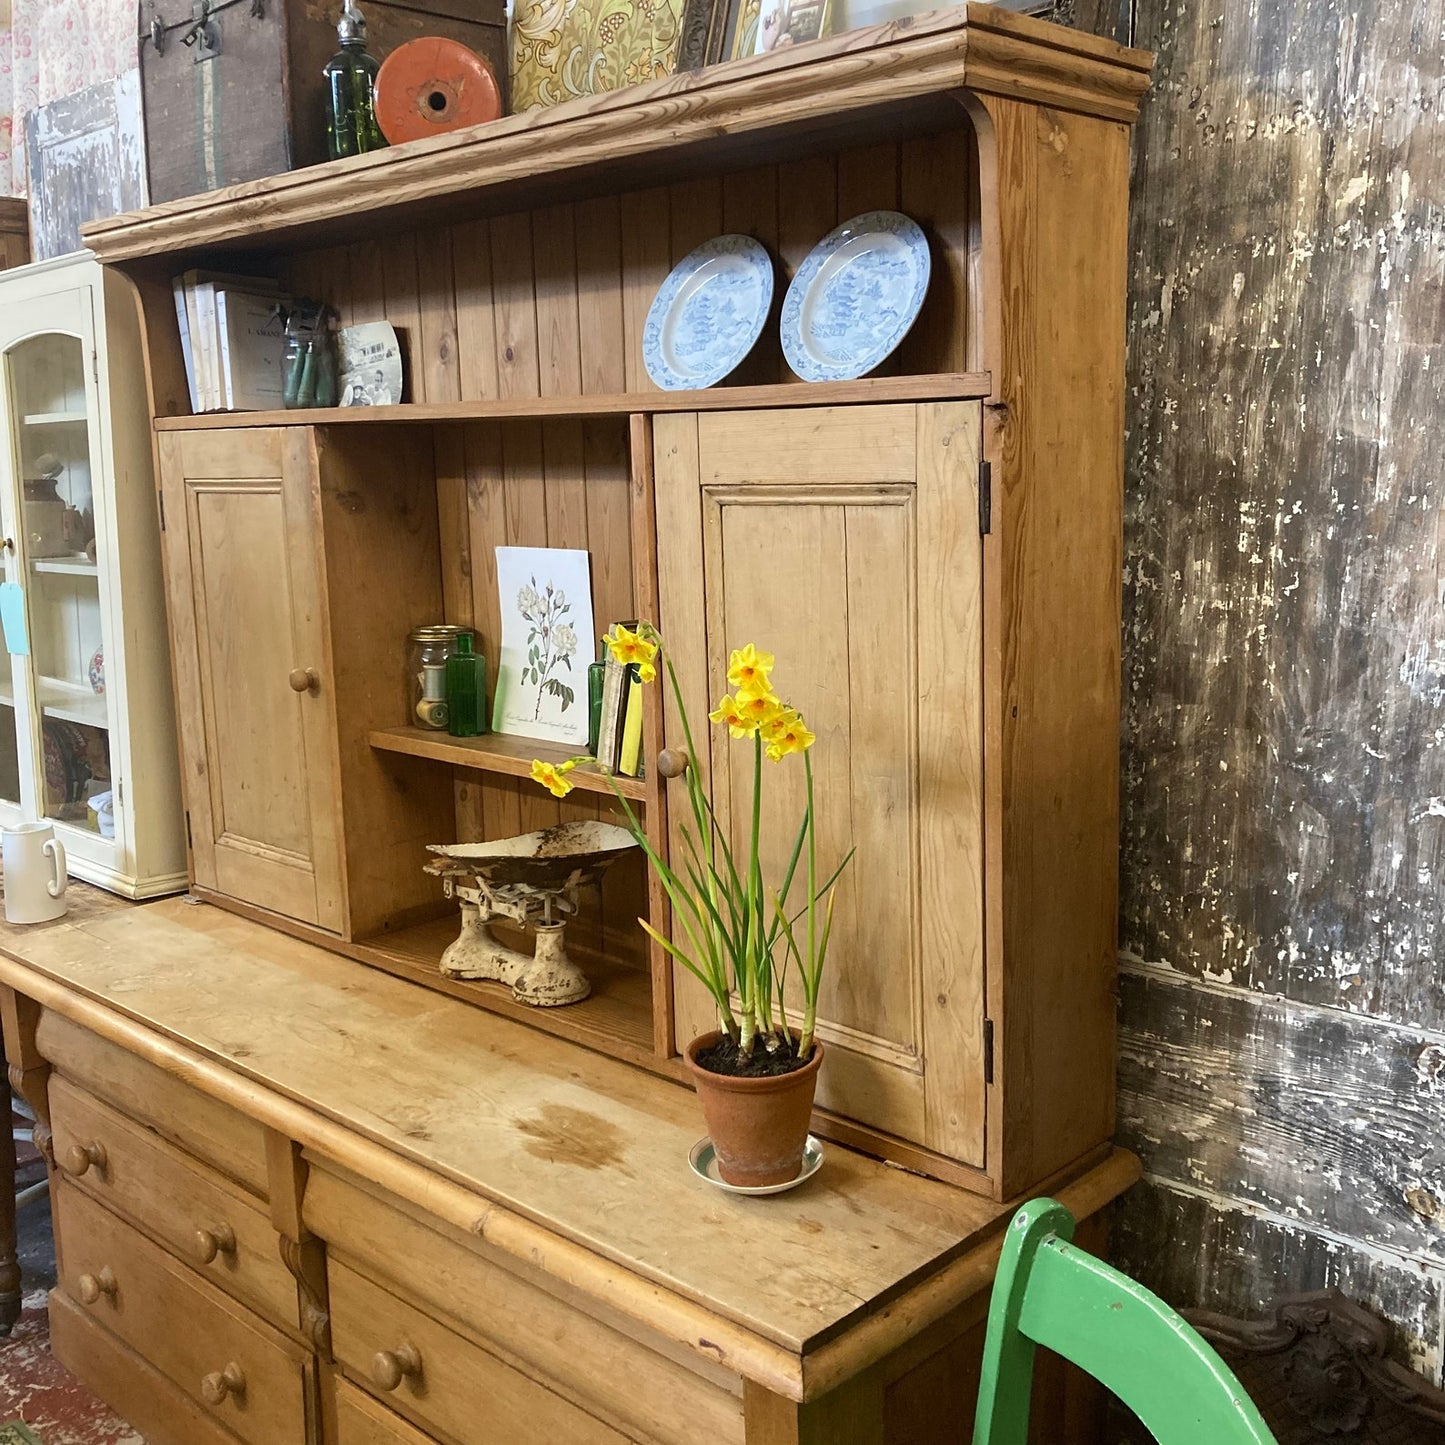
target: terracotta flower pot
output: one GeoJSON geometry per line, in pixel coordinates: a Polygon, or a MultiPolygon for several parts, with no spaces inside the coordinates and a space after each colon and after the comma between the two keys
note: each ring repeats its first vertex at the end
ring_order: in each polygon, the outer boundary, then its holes
{"type": "Polygon", "coordinates": [[[712,1072],[698,1065],[697,1056],[724,1037],[715,1030],[693,1040],[686,1050],[685,1061],[698,1093],[722,1178],[729,1184],[753,1187],[784,1183],[796,1178],[801,1168],[823,1048],[815,1041],[812,1055],[805,1065],[788,1073],[769,1077],[736,1077],[712,1072]]]}

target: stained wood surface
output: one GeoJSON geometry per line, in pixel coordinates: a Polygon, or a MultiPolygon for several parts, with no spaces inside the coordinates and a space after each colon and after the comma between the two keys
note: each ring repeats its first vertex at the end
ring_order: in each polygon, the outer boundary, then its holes
{"type": "MultiPolygon", "coordinates": [[[[820,1106],[965,1162],[984,1163],[981,570],[976,493],[982,414],[974,403],[660,417],[655,424],[660,532],[681,541],[660,554],[661,626],[679,665],[694,733],[722,828],[744,848],[752,809],[753,748],[704,722],[733,648],[752,642],[778,656],[773,686],[813,727],[820,886],[852,846],[857,856],[837,885],[831,958],[820,1001],[821,1035],[830,1051],[818,1094],[820,1106]]],[[[765,762],[761,853],[766,878],[781,879],[807,796],[801,767],[765,762]]],[[[712,1025],[712,1003],[694,980],[677,977],[679,1047],[712,1025]]],[[[676,716],[669,719],[669,746],[686,748],[676,716]]],[[[673,824],[687,811],[674,784],[673,824]]],[[[672,857],[686,856],[684,842],[674,836],[672,857]]],[[[788,1001],[795,1020],[802,1003],[795,990],[788,1001]]]]}
{"type": "Polygon", "coordinates": [[[295,1283],[280,1261],[275,1234],[264,1208],[251,1196],[58,1075],[49,1084],[54,1146],[61,1168],[80,1188],[108,1209],[126,1216],[228,1293],[238,1297],[272,1323],[295,1329],[298,1323],[295,1283]],[[74,1177],[68,1151],[97,1144],[103,1147],[105,1163],[74,1177]],[[219,1250],[209,1262],[200,1256],[197,1235],[204,1230],[219,1239],[228,1231],[235,1243],[231,1250],[219,1250]]]}
{"type": "Polygon", "coordinates": [[[256,433],[165,436],[159,444],[160,481],[168,518],[165,540],[174,664],[179,695],[191,701],[179,714],[195,881],[338,933],[344,922],[336,729],[316,499],[318,483],[312,433],[271,430],[256,433]],[[316,687],[298,692],[288,683],[291,670],[310,671],[316,687]]]}
{"type": "MultiPolygon", "coordinates": [[[[157,431],[408,422],[496,421],[622,415],[640,412],[716,410],[987,397],[993,384],[986,373],[968,372],[920,375],[872,376],[853,381],[800,384],[789,373],[785,383],[717,387],[704,391],[599,393],[591,384],[598,376],[580,373],[581,391],[557,395],[520,395],[503,400],[489,399],[480,391],[473,399],[412,401],[398,406],[326,408],[269,412],[209,413],[197,416],[161,415],[154,422],[157,431]]],[[[450,283],[455,285],[460,305],[461,281],[459,272],[425,281],[418,282],[421,293],[445,305],[450,283]]],[[[456,377],[442,380],[424,370],[413,387],[427,397],[461,384],[456,377]]],[[[585,274],[564,278],[576,281],[579,315],[585,307],[601,307],[585,274]]],[[[482,368],[485,357],[472,351],[466,366],[482,368]]],[[[483,316],[469,305],[467,312],[472,325],[482,326],[483,316]]],[[[651,387],[638,363],[631,376],[651,387]]],[[[357,303],[352,293],[345,299],[353,312],[357,303]]],[[[958,297],[961,304],[968,293],[960,288],[958,297]]]]}
{"type": "Polygon", "coordinates": [[[755,158],[768,152],[767,133],[786,121],[800,132],[872,106],[887,106],[895,135],[912,102],[942,97],[965,85],[1131,120],[1147,78],[1149,56],[986,5],[972,5],[793,47],[722,66],[503,119],[493,124],[159,206],[88,230],[84,240],[103,260],[117,261],[174,249],[224,245],[264,227],[275,244],[305,229],[346,241],[358,237],[361,222],[387,221],[393,228],[407,209],[446,197],[453,208],[505,184],[599,168],[647,153],[654,177],[671,153],[708,144],[755,158]]]}
{"type": "MultiPolygon", "coordinates": [[[[480,1231],[492,1202],[644,1280],[796,1355],[846,1330],[890,1301],[925,1311],[930,1276],[945,1288],[952,1261],[964,1264],[1006,1217],[1002,1207],[834,1147],[817,1182],[758,1211],[747,1202],[708,1192],[686,1169],[686,1154],[703,1127],[691,1094],[615,1062],[583,1053],[500,1018],[456,1005],[215,909],[169,900],[100,920],[4,937],[0,978],[23,988],[27,979],[54,1006],[80,994],[115,1012],[184,1047],[174,1059],[193,1085],[218,1087],[218,1074],[261,1084],[254,1108],[268,1095],[301,1103],[307,1111],[475,1193],[480,1231]],[[182,1065],[186,1049],[221,1068],[182,1065]],[[732,1246],[741,1230],[752,1242],[744,1258],[732,1246]]],[[[302,1115],[276,1104],[303,1143],[336,1138],[323,1124],[301,1131],[302,1115]]],[[[1132,1173],[1126,1162],[1099,1172],[1097,1188],[1124,1188],[1132,1173]]],[[[633,1306],[666,1322],[667,1310],[633,1306]]]]}
{"type": "MultiPolygon", "coordinates": [[[[431,759],[476,771],[528,778],[534,758],[559,763],[585,752],[584,748],[553,745],[542,741],[492,733],[479,738],[453,738],[448,733],[414,727],[375,730],[368,735],[371,748],[431,759]]],[[[610,782],[601,775],[584,770],[573,773],[570,779],[577,790],[611,795],[610,782]]],[[[645,783],[635,778],[616,776],[610,781],[629,799],[642,799],[646,794],[645,783]]]]}
{"type": "Polygon", "coordinates": [[[100,1294],[89,1313],[200,1405],[202,1378],[235,1362],[246,1377],[243,1397],[229,1397],[211,1408],[214,1417],[251,1445],[305,1445],[305,1379],[310,1357],[242,1305],[231,1302],[160,1248],[64,1181],[57,1182],[54,1206],[57,1235],[65,1241],[59,1260],[60,1287],[69,1299],[84,1303],[82,1277],[97,1279],[109,1268],[117,1284],[113,1295],[100,1294]]]}
{"type": "MultiPolygon", "coordinates": [[[[324,296],[351,322],[386,319],[408,334],[411,403],[427,418],[561,416],[652,410],[677,410],[816,404],[988,394],[979,390],[979,293],[967,285],[968,259],[978,236],[976,150],[963,111],[956,107],[939,134],[794,162],[784,162],[586,201],[568,199],[520,212],[295,255],[283,265],[294,289],[324,296]],[[698,245],[726,228],[758,238],[776,260],[776,308],[797,267],[826,232],[865,209],[901,206],[924,227],[940,260],[919,320],[887,368],[900,373],[837,383],[803,384],[784,363],[773,326],[738,375],[751,384],[680,393],[658,391],[642,364],[642,335],[649,307],[668,270],[698,245]]],[[[369,408],[327,411],[351,422],[369,408]]],[[[383,407],[377,417],[414,415],[383,407]]]]}
{"type": "Polygon", "coordinates": [[[984,616],[990,620],[984,655],[990,999],[1002,1080],[990,1114],[991,1164],[1006,1194],[1027,1188],[1077,1155],[1081,1140],[1103,1141],[1113,1134],[1113,982],[1117,961],[1118,749],[1125,271],[1129,133],[1123,124],[987,96],[971,107],[980,136],[985,330],[999,392],[984,450],[993,464],[991,530],[985,541],[984,616]]]}
{"type": "Polygon", "coordinates": [[[194,1400],[146,1360],[118,1340],[114,1334],[91,1319],[87,1310],[57,1289],[48,1296],[51,1346],[57,1359],[133,1427],[143,1432],[148,1445],[234,1445],[236,1436],[215,1421],[208,1408],[194,1400]]]}
{"type": "Polygon", "coordinates": [[[313,1172],[306,1199],[307,1220],[328,1243],[328,1258],[348,1265],[387,1292],[409,1301],[498,1357],[624,1431],[635,1431],[660,1445],[690,1445],[700,1437],[725,1445],[742,1437],[742,1382],[621,1316],[558,1285],[544,1274],[458,1233],[428,1226],[351,1177],[319,1165],[313,1172]]]}
{"type": "Polygon", "coordinates": [[[23,197],[0,197],[0,270],[26,264],[30,258],[28,205],[23,197]]]}

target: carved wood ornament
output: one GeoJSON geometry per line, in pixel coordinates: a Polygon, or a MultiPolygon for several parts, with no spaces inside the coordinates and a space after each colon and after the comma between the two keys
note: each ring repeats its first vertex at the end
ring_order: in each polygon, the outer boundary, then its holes
{"type": "Polygon", "coordinates": [[[1263,1320],[1245,1321],[1205,1311],[1184,1311],[1186,1318],[1218,1349],[1260,1408],[1281,1445],[1315,1445],[1319,1442],[1368,1442],[1373,1445],[1431,1445],[1445,1441],[1445,1393],[1388,1357],[1391,1327],[1339,1291],[1332,1289],[1281,1298],[1263,1320]]]}

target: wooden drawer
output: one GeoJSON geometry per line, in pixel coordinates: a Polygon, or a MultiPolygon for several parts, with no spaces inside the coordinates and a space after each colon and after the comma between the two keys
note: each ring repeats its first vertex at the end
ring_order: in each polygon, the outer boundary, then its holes
{"type": "Polygon", "coordinates": [[[337,1376],[334,1381],[335,1393],[335,1445],[432,1445],[432,1439],[342,1377],[337,1376]]]}
{"type": "Polygon", "coordinates": [[[48,1010],[43,1012],[35,1035],[40,1052],[62,1075],[83,1085],[92,1094],[153,1129],[261,1197],[268,1197],[264,1131],[261,1125],[118,1046],[48,1010]]]}
{"type": "Polygon", "coordinates": [[[235,1437],[212,1419],[207,1407],[195,1401],[93,1319],[86,1308],[56,1289],[49,1297],[49,1322],[52,1351],[64,1366],[142,1435],[147,1445],[234,1445],[235,1437]]]}
{"type": "Polygon", "coordinates": [[[500,1357],[629,1434],[671,1445],[689,1445],[704,1438],[716,1445],[740,1445],[744,1437],[741,1382],[736,1376],[477,1240],[439,1226],[434,1230],[390,1202],[379,1190],[312,1161],[304,1208],[306,1226],[326,1240],[330,1260],[346,1262],[437,1317],[454,1321],[500,1357]]]}
{"type": "Polygon", "coordinates": [[[296,1282],[281,1261],[277,1236],[269,1218],[246,1192],[59,1076],[49,1086],[56,1161],[81,1189],[130,1219],[219,1286],[256,1308],[264,1317],[292,1328],[299,1327],[296,1282]]]}
{"type": "Polygon", "coordinates": [[[330,1259],[328,1265],[334,1358],[353,1376],[412,1418],[471,1445],[621,1445],[628,1438],[478,1345],[402,1301],[346,1265],[330,1259]]]}
{"type": "Polygon", "coordinates": [[[63,1293],[159,1370],[214,1419],[253,1445],[303,1445],[307,1438],[307,1410],[311,1357],[244,1307],[234,1303],[67,1181],[57,1181],[54,1205],[63,1293]]]}

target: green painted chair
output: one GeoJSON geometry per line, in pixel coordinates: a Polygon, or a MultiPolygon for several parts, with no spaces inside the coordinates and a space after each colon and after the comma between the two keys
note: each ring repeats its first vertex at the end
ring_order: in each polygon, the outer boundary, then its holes
{"type": "Polygon", "coordinates": [[[1221,1358],[1188,1323],[1149,1290],[1072,1245],[1074,1217],[1053,1199],[1038,1199],[1021,1208],[1008,1227],[990,1305],[973,1445],[1027,1445],[1035,1347],[1042,1344],[1072,1362],[1123,1400],[1161,1445],[1278,1445],[1259,1413],[1221,1358]]]}

